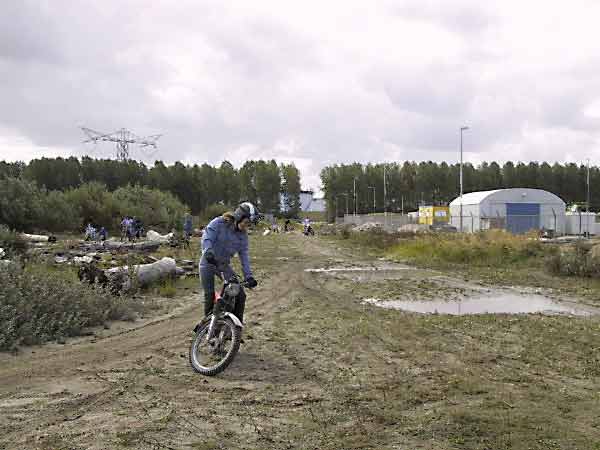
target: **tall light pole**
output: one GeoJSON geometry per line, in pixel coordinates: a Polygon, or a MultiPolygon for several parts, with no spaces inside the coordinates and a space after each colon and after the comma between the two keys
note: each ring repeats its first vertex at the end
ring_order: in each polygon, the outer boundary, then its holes
{"type": "Polygon", "coordinates": [[[368,187],[373,190],[373,214],[375,214],[376,210],[376,187],[370,186],[368,187]]]}
{"type": "Polygon", "coordinates": [[[586,210],[589,214],[590,202],[590,160],[588,157],[587,162],[587,191],[586,200],[586,210]]]}
{"type": "Polygon", "coordinates": [[[387,216],[387,206],[386,202],[387,198],[386,176],[386,167],[384,164],[383,171],[383,186],[384,206],[384,216],[387,216]]]}
{"type": "Polygon", "coordinates": [[[460,187],[460,231],[463,232],[463,132],[470,128],[466,126],[460,127],[460,187]]]}
{"type": "Polygon", "coordinates": [[[358,215],[357,214],[357,205],[356,188],[356,178],[355,176],[353,180],[354,192],[354,216],[358,215]]]}
{"type": "Polygon", "coordinates": [[[590,160],[588,157],[587,162],[587,185],[586,206],[586,233],[589,238],[590,232],[590,227],[589,223],[590,217],[589,218],[590,202],[590,160]]]}

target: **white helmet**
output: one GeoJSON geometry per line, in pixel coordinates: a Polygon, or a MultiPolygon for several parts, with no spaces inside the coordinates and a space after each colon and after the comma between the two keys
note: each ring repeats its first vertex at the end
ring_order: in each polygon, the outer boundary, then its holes
{"type": "Polygon", "coordinates": [[[243,219],[248,218],[252,223],[256,224],[260,220],[261,216],[258,210],[252,203],[248,202],[243,202],[235,209],[234,216],[236,223],[240,223],[243,219]]]}

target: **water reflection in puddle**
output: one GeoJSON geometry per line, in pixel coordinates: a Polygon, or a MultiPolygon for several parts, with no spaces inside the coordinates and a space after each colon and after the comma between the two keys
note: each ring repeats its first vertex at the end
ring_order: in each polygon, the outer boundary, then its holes
{"type": "Polygon", "coordinates": [[[589,316],[598,312],[595,310],[556,301],[540,295],[525,295],[502,293],[495,296],[468,298],[463,300],[441,301],[423,301],[383,300],[371,298],[362,300],[363,302],[389,309],[395,309],[426,314],[470,315],[475,314],[522,314],[529,313],[562,314],[582,316],[589,316]]]}

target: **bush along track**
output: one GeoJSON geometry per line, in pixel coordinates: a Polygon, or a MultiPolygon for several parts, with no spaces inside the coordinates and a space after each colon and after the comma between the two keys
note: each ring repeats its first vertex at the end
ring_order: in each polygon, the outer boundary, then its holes
{"type": "Polygon", "coordinates": [[[67,273],[49,269],[46,265],[29,266],[25,269],[16,263],[0,267],[0,351],[15,350],[20,345],[37,344],[52,340],[62,340],[67,337],[80,335],[88,327],[104,324],[106,321],[119,319],[132,320],[135,316],[134,311],[138,305],[130,298],[110,295],[99,287],[95,288],[79,282],[67,273]]]}

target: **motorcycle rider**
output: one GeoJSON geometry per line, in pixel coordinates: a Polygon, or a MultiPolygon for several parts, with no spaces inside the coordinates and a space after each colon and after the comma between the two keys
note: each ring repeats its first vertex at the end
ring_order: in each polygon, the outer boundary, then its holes
{"type": "MultiPolygon", "coordinates": [[[[202,243],[202,254],[200,259],[199,268],[204,294],[204,311],[206,316],[212,313],[215,291],[215,277],[219,271],[225,271],[224,275],[227,279],[233,274],[230,265],[231,257],[238,253],[248,288],[256,287],[257,283],[252,274],[249,259],[249,252],[247,231],[251,223],[256,224],[260,218],[257,208],[251,202],[244,202],[238,206],[233,213],[229,212],[212,220],[207,226],[203,234],[202,243]]],[[[243,318],[246,296],[242,289],[235,303],[234,313],[243,323],[243,318]]]]}
{"type": "Polygon", "coordinates": [[[304,234],[308,236],[310,234],[312,234],[312,228],[310,218],[306,217],[303,222],[304,228],[304,234]]]}

